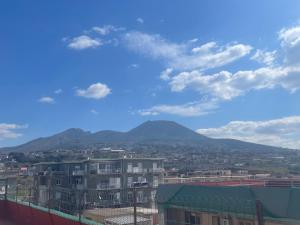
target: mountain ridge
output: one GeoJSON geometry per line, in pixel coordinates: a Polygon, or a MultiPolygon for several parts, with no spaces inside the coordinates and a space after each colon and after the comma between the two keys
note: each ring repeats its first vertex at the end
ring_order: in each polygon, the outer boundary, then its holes
{"type": "Polygon", "coordinates": [[[62,149],[68,149],[85,147],[100,144],[108,144],[141,145],[145,144],[162,145],[170,145],[193,146],[202,149],[244,150],[248,150],[252,151],[257,150],[280,150],[284,148],[258,144],[231,139],[216,139],[207,137],[196,132],[173,121],[159,120],[155,120],[153,121],[147,121],[132,129],[126,132],[115,131],[111,130],[104,130],[96,132],[85,131],[79,128],[71,128],[53,135],[46,137],[41,137],[17,146],[0,148],[0,151],[18,151],[22,152],[39,151],[48,151],[62,149]]]}

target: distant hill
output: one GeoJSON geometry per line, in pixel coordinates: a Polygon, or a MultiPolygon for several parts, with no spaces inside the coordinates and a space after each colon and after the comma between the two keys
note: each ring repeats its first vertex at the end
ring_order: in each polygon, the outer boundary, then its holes
{"type": "Polygon", "coordinates": [[[265,150],[269,151],[276,150],[281,150],[282,148],[275,147],[251,143],[230,139],[213,139],[197,133],[196,132],[177,123],[172,121],[167,121],[160,120],[156,121],[148,121],[126,132],[122,132],[106,130],[93,133],[77,128],[72,128],[49,137],[45,137],[36,139],[21,145],[12,147],[0,148],[0,151],[18,151],[22,152],[37,151],[48,151],[62,149],[71,149],[76,148],[76,149],[99,144],[110,144],[139,145],[147,144],[160,145],[179,145],[196,147],[200,149],[223,150],[241,150],[260,151],[265,150]]]}

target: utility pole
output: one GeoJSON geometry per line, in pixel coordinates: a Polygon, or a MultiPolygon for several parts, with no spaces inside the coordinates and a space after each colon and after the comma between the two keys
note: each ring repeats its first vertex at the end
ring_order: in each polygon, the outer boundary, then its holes
{"type": "Polygon", "coordinates": [[[8,179],[6,176],[5,183],[5,200],[7,200],[8,186],[8,179]]]}
{"type": "Polygon", "coordinates": [[[16,179],[16,191],[15,200],[17,203],[18,199],[19,185],[18,179],[16,179]]]}
{"type": "Polygon", "coordinates": [[[136,204],[137,206],[136,191],[136,187],[134,187],[133,190],[133,200],[134,214],[134,225],[137,225],[137,208],[136,204]]]}
{"type": "Polygon", "coordinates": [[[137,188],[140,187],[140,188],[144,187],[148,187],[149,186],[148,182],[134,182],[133,185],[133,199],[134,215],[134,225],[137,225],[137,195],[136,191],[137,193],[137,188]]]}
{"type": "Polygon", "coordinates": [[[32,192],[32,188],[30,186],[29,193],[29,198],[28,199],[29,203],[29,207],[31,207],[31,198],[32,192]]]}
{"type": "Polygon", "coordinates": [[[256,200],[256,214],[258,225],[264,225],[263,212],[262,203],[258,200],[256,200]]]}
{"type": "Polygon", "coordinates": [[[52,184],[53,186],[52,181],[52,170],[50,173],[50,177],[48,181],[48,205],[47,203],[48,207],[48,211],[50,214],[50,210],[52,206],[51,202],[52,204],[52,198],[51,193],[52,195],[51,191],[52,193],[52,184]]]}

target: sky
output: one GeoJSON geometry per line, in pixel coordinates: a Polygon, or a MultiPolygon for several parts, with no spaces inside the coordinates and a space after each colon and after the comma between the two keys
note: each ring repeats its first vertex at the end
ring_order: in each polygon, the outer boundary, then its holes
{"type": "Polygon", "coordinates": [[[121,1],[76,0],[28,1],[9,0],[0,2],[0,147],[17,145],[38,137],[51,135],[73,127],[91,131],[108,130],[126,131],[148,120],[173,120],[202,134],[217,138],[231,138],[265,144],[300,149],[300,2],[296,0],[259,0],[245,1],[233,0],[223,1],[219,0],[185,1],[181,0],[121,1]]]}

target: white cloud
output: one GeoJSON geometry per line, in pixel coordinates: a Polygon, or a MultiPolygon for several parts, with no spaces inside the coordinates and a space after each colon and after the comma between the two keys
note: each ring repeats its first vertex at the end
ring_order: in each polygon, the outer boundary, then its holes
{"type": "Polygon", "coordinates": [[[105,25],[101,27],[97,26],[93,27],[92,30],[93,31],[103,36],[110,34],[111,32],[115,32],[125,30],[125,28],[120,27],[116,27],[112,25],[105,25]]]}
{"type": "Polygon", "coordinates": [[[215,42],[209,42],[207,43],[197,47],[192,48],[192,52],[195,53],[199,53],[203,54],[208,53],[215,48],[217,48],[217,43],[215,42]]]}
{"type": "Polygon", "coordinates": [[[38,101],[41,103],[54,104],[55,102],[54,98],[47,96],[43,96],[45,97],[41,97],[38,101]]]}
{"type": "Polygon", "coordinates": [[[87,98],[98,99],[104,98],[105,97],[109,94],[111,93],[111,89],[105,84],[100,83],[96,83],[91,85],[86,89],[80,89],[76,90],[76,94],[79,96],[87,98]]]}
{"type": "Polygon", "coordinates": [[[118,27],[111,25],[105,25],[101,26],[95,26],[88,30],[83,31],[83,35],[76,37],[70,39],[70,38],[66,37],[62,39],[63,42],[67,42],[69,48],[77,50],[81,50],[91,48],[96,48],[100,46],[110,44],[116,46],[119,44],[119,40],[116,38],[108,38],[104,37],[114,32],[122,31],[126,30],[126,29],[122,27],[118,27]],[[98,37],[101,36],[101,38],[98,37]]]}
{"type": "Polygon", "coordinates": [[[137,18],[136,21],[141,24],[145,23],[143,22],[145,21],[141,18],[137,18]]]}
{"type": "Polygon", "coordinates": [[[56,94],[60,94],[64,91],[62,89],[58,89],[53,92],[56,94]]]}
{"type": "Polygon", "coordinates": [[[158,35],[151,35],[144,33],[133,31],[134,32],[130,32],[126,33],[124,37],[125,43],[129,49],[143,54],[148,55],[156,59],[158,58],[162,58],[170,60],[176,57],[181,54],[182,50],[183,52],[185,47],[177,44],[170,43],[165,40],[158,35]]]}
{"type": "Polygon", "coordinates": [[[188,41],[190,43],[194,43],[198,42],[198,38],[194,38],[188,41]]]}
{"type": "Polygon", "coordinates": [[[265,51],[258,49],[255,53],[251,58],[253,60],[258,62],[262,64],[264,64],[268,66],[272,66],[276,58],[277,51],[275,50],[270,52],[266,51],[265,51]]]}
{"type": "Polygon", "coordinates": [[[290,148],[296,149],[300,149],[300,116],[292,116],[278,119],[262,121],[233,121],[223,126],[216,128],[198,129],[197,132],[204,135],[211,137],[218,138],[229,138],[252,142],[262,144],[285,147],[290,148]]]}
{"type": "Polygon", "coordinates": [[[93,109],[89,111],[91,112],[91,113],[95,115],[98,115],[99,113],[97,110],[93,109]]]}
{"type": "Polygon", "coordinates": [[[82,36],[72,38],[70,41],[70,43],[68,45],[69,48],[77,50],[81,50],[89,48],[95,48],[100,46],[103,45],[102,41],[99,39],[94,39],[86,35],[82,35],[82,36]]]}
{"type": "Polygon", "coordinates": [[[139,65],[134,63],[135,64],[132,64],[128,67],[131,68],[135,69],[139,68],[139,65]]]}
{"type": "Polygon", "coordinates": [[[289,64],[290,65],[299,65],[300,63],[300,26],[294,26],[296,27],[286,28],[282,29],[279,33],[279,39],[281,43],[281,48],[282,46],[285,55],[284,57],[285,63],[289,64]]]}
{"type": "MultiPolygon", "coordinates": [[[[285,59],[285,63],[282,63],[277,66],[274,66],[274,61],[279,51],[270,51],[270,52],[259,50],[251,57],[252,60],[256,60],[266,65],[267,66],[252,70],[241,70],[234,73],[227,71],[223,71],[213,74],[206,74],[200,70],[195,70],[182,72],[172,77],[166,77],[170,85],[172,91],[180,92],[188,88],[193,89],[199,92],[219,99],[220,100],[230,100],[238,96],[242,95],[251,90],[268,89],[279,87],[287,90],[292,93],[300,89],[300,27],[295,27],[288,29],[283,29],[278,33],[284,55],[281,57],[285,59]]],[[[193,48],[192,52],[205,55],[217,46],[215,42],[210,42],[199,47],[193,48]]]]}
{"type": "Polygon", "coordinates": [[[163,70],[160,75],[160,79],[166,81],[170,80],[172,78],[170,76],[173,71],[173,69],[172,68],[168,68],[164,70],[163,70]]]}
{"type": "Polygon", "coordinates": [[[177,70],[194,69],[200,69],[200,70],[219,67],[232,62],[250,53],[252,47],[248,45],[238,44],[229,44],[225,46],[219,46],[214,42],[210,42],[196,48],[191,48],[189,41],[180,44],[171,42],[162,38],[160,35],[152,35],[135,31],[124,34],[124,42],[129,49],[141,54],[151,57],[155,59],[163,60],[168,66],[177,70]]]}
{"type": "Polygon", "coordinates": [[[23,134],[16,132],[16,130],[23,129],[29,127],[26,125],[10,124],[4,123],[0,123],[0,140],[8,139],[12,139],[17,138],[21,136],[23,134]]]}
{"type": "Polygon", "coordinates": [[[172,78],[169,83],[172,91],[180,92],[187,88],[193,89],[203,94],[207,94],[222,100],[229,100],[235,97],[242,95],[251,90],[268,89],[276,87],[280,87],[292,92],[299,90],[300,86],[300,68],[294,67],[278,67],[274,68],[268,67],[264,67],[251,71],[239,71],[233,74],[227,71],[222,71],[218,73],[210,75],[205,75],[198,71],[184,72],[180,73],[172,78]]]}
{"type": "Polygon", "coordinates": [[[180,105],[167,105],[165,104],[153,106],[153,107],[146,109],[139,110],[138,113],[139,114],[143,116],[153,116],[161,114],[168,114],[180,116],[189,117],[205,115],[211,113],[216,109],[218,108],[217,103],[214,99],[210,101],[204,101],[192,102],[180,105]]]}

